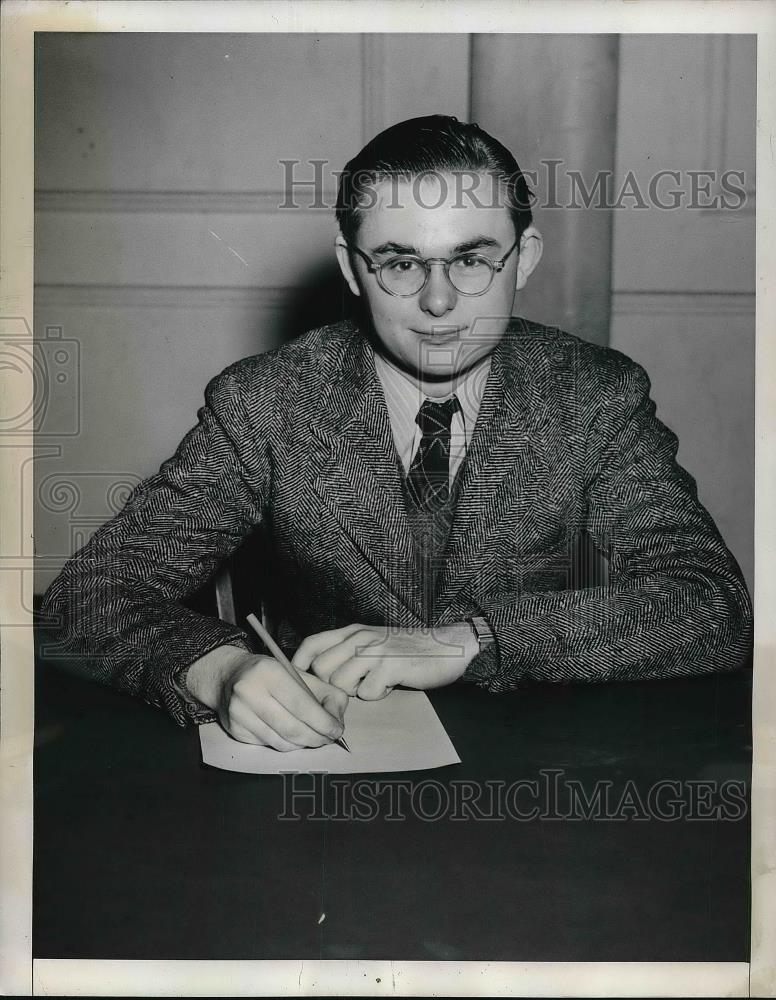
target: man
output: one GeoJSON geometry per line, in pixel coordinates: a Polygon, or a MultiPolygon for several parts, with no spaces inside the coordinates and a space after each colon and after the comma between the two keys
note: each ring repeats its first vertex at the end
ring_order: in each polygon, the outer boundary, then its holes
{"type": "Polygon", "coordinates": [[[123,509],[69,562],[46,596],[45,611],[60,622],[64,648],[91,658],[94,676],[167,708],[178,722],[218,719],[235,738],[284,750],[327,743],[341,736],[348,697],[382,698],[396,685],[425,689],[464,680],[499,693],[527,680],[560,681],[664,677],[733,669],[746,657],[752,613],[740,570],[697,497],[693,479],[675,463],[676,437],[656,419],[645,372],[622,354],[512,316],[514,299],[540,261],[542,240],[532,221],[527,186],[511,153],[477,126],[434,115],[405,122],[382,132],[349,163],[340,180],[336,255],[346,283],[363,306],[363,319],[316,329],[279,349],[235,363],[208,385],[198,423],[159,472],[136,489],[123,509]],[[183,603],[256,528],[266,532],[273,555],[273,590],[284,597],[280,641],[310,684],[308,696],[271,657],[255,653],[245,630],[188,611],[183,603]],[[583,535],[608,559],[608,581],[575,588],[568,554],[583,535]]]}

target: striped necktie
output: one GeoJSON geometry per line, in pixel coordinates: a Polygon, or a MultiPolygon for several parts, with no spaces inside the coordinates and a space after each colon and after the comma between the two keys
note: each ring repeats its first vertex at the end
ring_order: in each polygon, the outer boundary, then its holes
{"type": "Polygon", "coordinates": [[[458,398],[454,395],[443,403],[430,400],[424,401],[415,419],[421,429],[421,441],[408,473],[407,485],[410,498],[416,509],[432,513],[437,512],[447,504],[449,499],[449,469],[451,426],[453,414],[460,409],[458,398]]]}

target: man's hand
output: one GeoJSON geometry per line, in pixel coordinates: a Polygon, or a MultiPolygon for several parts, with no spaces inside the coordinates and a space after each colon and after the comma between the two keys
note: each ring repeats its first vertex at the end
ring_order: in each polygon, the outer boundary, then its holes
{"type": "Polygon", "coordinates": [[[344,714],[348,703],[347,694],[314,676],[306,675],[304,679],[311,690],[308,694],[297,685],[277,660],[267,656],[257,655],[233,646],[222,646],[196,661],[189,669],[185,684],[197,699],[217,712],[221,724],[228,733],[241,742],[270,746],[281,751],[320,746],[333,742],[342,735],[344,714]]]}
{"type": "Polygon", "coordinates": [[[309,636],[301,644],[292,660],[293,666],[308,671],[346,693],[367,700],[377,700],[386,696],[397,685],[418,689],[429,689],[451,683],[460,677],[478,650],[477,641],[468,623],[438,627],[432,630],[396,630],[390,628],[355,624],[309,636]]]}

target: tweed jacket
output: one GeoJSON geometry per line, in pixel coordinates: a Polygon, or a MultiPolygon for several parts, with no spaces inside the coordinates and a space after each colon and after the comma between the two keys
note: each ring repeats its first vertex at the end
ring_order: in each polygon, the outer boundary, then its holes
{"type": "MultiPolygon", "coordinates": [[[[677,437],[657,419],[646,372],[623,354],[517,318],[497,347],[461,478],[454,519],[438,581],[435,622],[448,625],[479,614],[489,622],[497,641],[473,658],[463,678],[496,693],[529,681],[556,682],[656,678],[734,669],[745,659],[751,642],[751,603],[738,566],[697,497],[694,479],[676,463],[677,437]],[[603,585],[569,588],[569,540],[582,529],[608,561],[608,577],[603,585]]],[[[260,524],[273,544],[273,590],[283,595],[286,619],[284,644],[290,647],[305,635],[355,622],[410,627],[422,624],[422,596],[389,419],[369,340],[349,320],[312,331],[278,349],[238,361],[208,383],[198,422],[156,474],[135,488],[123,509],[71,558],[44,598],[44,614],[58,626],[63,652],[87,659],[92,676],[166,708],[179,723],[214,718],[182,699],[174,679],[192,661],[223,643],[252,648],[243,629],[193,612],[182,604],[260,524]]]]}

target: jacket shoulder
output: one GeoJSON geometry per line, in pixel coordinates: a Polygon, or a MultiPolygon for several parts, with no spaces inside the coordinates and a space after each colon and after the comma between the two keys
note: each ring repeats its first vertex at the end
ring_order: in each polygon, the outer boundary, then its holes
{"type": "Polygon", "coordinates": [[[284,344],[262,353],[251,355],[233,362],[207,383],[205,394],[208,402],[217,402],[235,396],[247,401],[256,396],[277,398],[279,392],[297,392],[309,390],[311,383],[326,384],[328,379],[338,370],[343,356],[354,336],[358,335],[357,328],[352,323],[344,321],[313,329],[284,344]]]}
{"type": "Polygon", "coordinates": [[[577,393],[584,388],[593,398],[610,393],[622,394],[629,386],[642,394],[648,394],[651,387],[649,378],[643,367],[627,355],[614,348],[593,343],[561,329],[518,318],[509,329],[518,352],[530,365],[533,372],[543,376],[548,386],[553,385],[560,389],[565,385],[577,393]]]}

